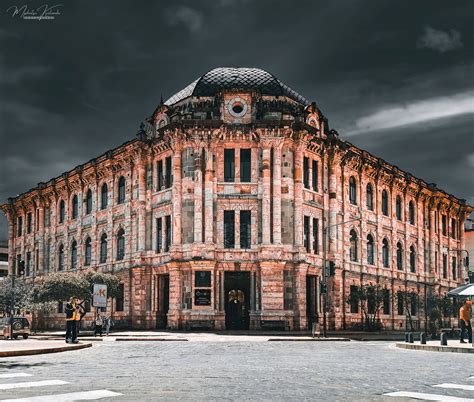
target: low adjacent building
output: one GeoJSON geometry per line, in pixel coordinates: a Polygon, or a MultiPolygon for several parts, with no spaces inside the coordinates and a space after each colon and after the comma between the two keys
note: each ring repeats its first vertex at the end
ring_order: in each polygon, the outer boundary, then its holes
{"type": "MultiPolygon", "coordinates": [[[[466,202],[340,138],[316,104],[310,102],[268,72],[253,68],[214,68],[158,106],[135,138],[0,205],[9,222],[9,271],[14,274],[24,260],[27,278],[62,271],[95,270],[114,273],[121,279],[121,294],[109,307],[120,324],[135,328],[174,328],[255,329],[277,327],[301,330],[323,322],[324,298],[321,291],[327,289],[327,321],[331,329],[359,327],[363,316],[358,304],[348,302],[352,291],[361,285],[380,286],[384,289],[383,308],[377,313],[385,329],[404,329],[406,320],[402,298],[405,291],[416,292],[422,300],[430,294],[442,295],[464,282],[461,261],[465,242],[464,221],[473,209],[466,202]],[[323,267],[324,260],[330,262],[327,279],[323,267]]],[[[411,311],[412,319],[421,323],[426,319],[415,302],[411,311]]]]}

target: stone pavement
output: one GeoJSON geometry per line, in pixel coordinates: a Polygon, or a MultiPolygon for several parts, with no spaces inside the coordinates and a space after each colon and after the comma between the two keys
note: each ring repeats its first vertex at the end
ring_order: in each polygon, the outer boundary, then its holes
{"type": "Polygon", "coordinates": [[[82,349],[87,348],[93,345],[89,342],[80,341],[78,344],[66,344],[64,340],[52,340],[44,341],[36,339],[20,339],[18,340],[0,340],[0,357],[6,357],[30,355],[52,353],[62,352],[64,351],[82,349]]]}
{"type": "Polygon", "coordinates": [[[434,340],[432,341],[427,341],[427,343],[423,345],[418,342],[413,343],[397,342],[396,345],[398,348],[415,350],[419,350],[441,352],[471,353],[474,353],[474,347],[472,343],[460,343],[459,340],[448,340],[448,346],[442,346],[439,340],[434,340]]]}

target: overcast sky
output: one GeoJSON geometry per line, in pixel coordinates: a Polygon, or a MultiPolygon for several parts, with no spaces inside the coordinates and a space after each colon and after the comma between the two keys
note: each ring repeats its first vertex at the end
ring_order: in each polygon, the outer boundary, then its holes
{"type": "MultiPolygon", "coordinates": [[[[141,121],[152,113],[162,96],[166,99],[210,69],[221,66],[263,67],[309,100],[315,100],[340,136],[378,156],[474,204],[474,158],[473,1],[383,1],[332,0],[290,1],[225,0],[193,1],[65,1],[54,20],[23,20],[10,6],[35,8],[44,5],[44,1],[1,0],[0,13],[0,202],[27,190],[134,137],[141,121]]],[[[6,220],[0,217],[0,238],[6,238],[6,220]]]]}

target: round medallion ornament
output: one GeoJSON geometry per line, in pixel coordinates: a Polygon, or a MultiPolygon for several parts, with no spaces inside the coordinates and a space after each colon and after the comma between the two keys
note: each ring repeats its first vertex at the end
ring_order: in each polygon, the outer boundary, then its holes
{"type": "Polygon", "coordinates": [[[248,107],[248,106],[245,100],[240,98],[235,98],[231,100],[230,100],[227,107],[229,112],[233,117],[237,117],[238,118],[242,117],[247,113],[248,107]]]}

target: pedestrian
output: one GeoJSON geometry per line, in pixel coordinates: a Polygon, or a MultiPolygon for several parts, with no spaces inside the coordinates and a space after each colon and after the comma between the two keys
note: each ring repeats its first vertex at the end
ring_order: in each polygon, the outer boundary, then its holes
{"type": "Polygon", "coordinates": [[[66,343],[72,343],[77,337],[76,322],[76,318],[77,298],[73,296],[69,300],[69,301],[66,305],[65,309],[66,317],[66,343]]]}
{"type": "Polygon", "coordinates": [[[112,319],[111,314],[110,314],[105,317],[105,326],[106,336],[108,336],[110,331],[111,326],[114,324],[112,319]]]}
{"type": "Polygon", "coordinates": [[[464,338],[464,332],[466,329],[469,343],[472,343],[472,333],[471,320],[472,314],[471,309],[472,301],[466,300],[460,309],[460,314],[459,312],[460,320],[460,326],[461,330],[460,339],[460,343],[465,343],[464,338]]]}
{"type": "Polygon", "coordinates": [[[75,311],[74,315],[75,325],[75,336],[72,341],[72,343],[78,343],[78,337],[80,328],[81,320],[85,313],[85,310],[83,306],[84,301],[80,302],[79,301],[77,297],[76,296],[75,311]]]}
{"type": "Polygon", "coordinates": [[[98,334],[102,337],[103,319],[101,315],[100,311],[98,311],[96,316],[95,321],[94,337],[98,334]]]}

